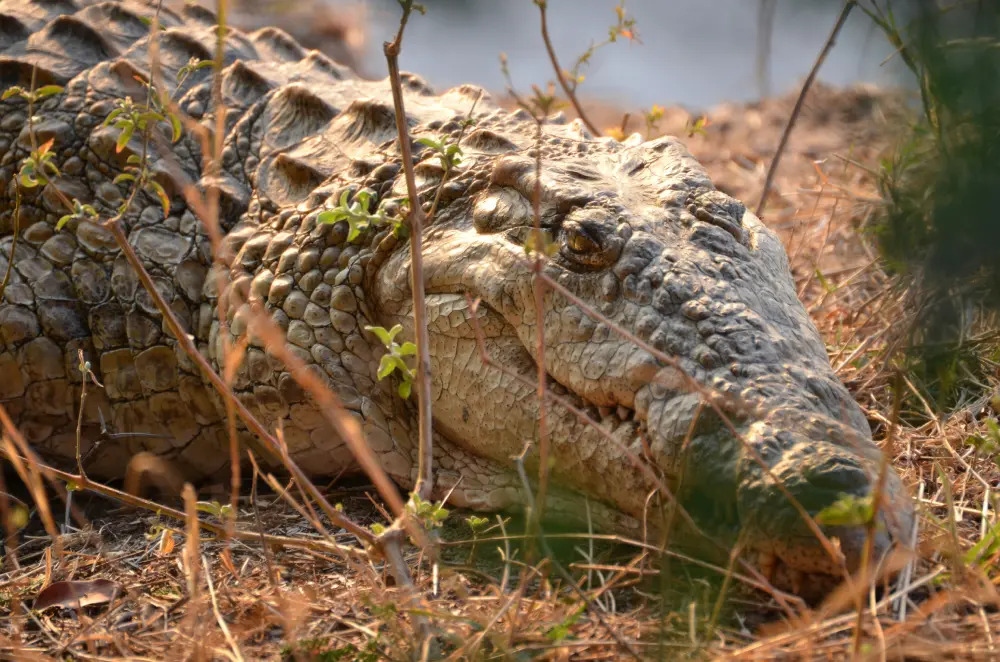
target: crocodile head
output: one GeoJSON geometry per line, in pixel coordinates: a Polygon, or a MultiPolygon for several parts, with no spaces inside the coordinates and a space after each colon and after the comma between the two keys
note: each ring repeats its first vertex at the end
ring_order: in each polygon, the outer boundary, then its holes
{"type": "MultiPolygon", "coordinates": [[[[823,343],[796,295],[783,248],[777,238],[738,202],[715,190],[705,172],[675,139],[617,141],[589,136],[578,124],[551,118],[536,141],[536,124],[523,113],[505,113],[468,85],[436,95],[416,76],[404,75],[408,123],[414,138],[461,141],[464,162],[446,179],[434,150],[417,145],[416,175],[423,205],[440,204],[423,236],[438,488],[457,504],[487,510],[515,506],[525,494],[510,460],[525,448],[528,467],[537,470],[541,409],[533,384],[542,366],[549,388],[589,421],[553,402],[544,409],[554,484],[546,512],[589,512],[634,534],[656,528],[666,491],[676,492],[701,528],[731,527],[779,580],[794,587],[806,573],[840,575],[808,521],[844,494],[862,497],[874,491],[879,455],[864,416],[830,368],[823,343]],[[542,222],[554,249],[545,262],[541,315],[536,315],[535,288],[539,278],[526,251],[536,187],[542,222]],[[462,121],[474,106],[475,125],[463,132],[462,121]],[[481,333],[490,364],[481,358],[476,335],[481,333]]],[[[121,223],[137,255],[204,354],[220,365],[224,335],[246,336],[256,305],[285,329],[290,351],[323,378],[359,420],[381,466],[406,488],[413,485],[416,469],[416,408],[378,373],[382,344],[366,327],[402,325],[413,340],[408,244],[385,227],[372,227],[352,237],[345,222],[321,224],[322,212],[365,188],[381,203],[406,196],[387,82],[360,80],[317,52],[308,53],[280,30],[228,31],[221,86],[214,87],[209,69],[177,76],[191,58],[212,60],[218,35],[213,17],[196,8],[162,12],[158,46],[164,84],[187,116],[225,133],[218,187],[230,287],[216,297],[211,241],[182,194],[204,174],[201,142],[188,132],[177,145],[121,141],[118,129],[102,125],[119,97],[145,98],[134,78],[149,67],[148,6],[141,3],[76,5],[13,2],[15,42],[0,59],[3,85],[55,82],[66,90],[40,104],[33,137],[57,143],[58,189],[112,218],[130,189],[111,182],[130,156],[149,155],[151,171],[174,200],[166,214],[155,196],[140,195],[121,223]],[[212,98],[223,94],[225,121],[213,117],[212,98]]],[[[90,476],[121,476],[132,452],[143,450],[167,457],[193,478],[224,471],[229,457],[225,409],[162,324],[161,315],[103,227],[75,217],[60,234],[51,227],[65,211],[48,190],[26,192],[19,212],[24,236],[0,310],[0,398],[39,451],[73,461],[77,450],[78,350],[85,352],[106,388],[89,394],[83,424],[157,436],[109,438],[89,457],[94,435],[83,434],[90,476]]],[[[254,334],[230,386],[267,428],[280,429],[289,453],[307,473],[333,475],[354,465],[350,453],[294,378],[254,334]]],[[[10,181],[31,145],[24,107],[13,99],[0,106],[0,180],[10,181]]],[[[909,537],[913,512],[895,473],[889,473],[875,543],[876,554],[909,537]]],[[[865,534],[860,526],[825,528],[839,542],[849,571],[858,567],[865,534]]],[[[6,186],[0,193],[0,231],[9,242],[14,203],[6,186]]]]}
{"type": "MultiPolygon", "coordinates": [[[[440,212],[425,236],[425,267],[435,426],[444,437],[477,455],[508,464],[529,441],[528,462],[537,462],[540,410],[534,384],[542,353],[548,389],[584,412],[592,424],[556,403],[546,409],[552,475],[557,483],[655,527],[659,516],[651,510],[653,481],[635,465],[645,461],[707,529],[737,528],[747,549],[757,550],[762,568],[782,584],[797,588],[806,574],[844,575],[807,520],[845,495],[867,497],[876,483],[879,455],[865,417],[831,369],[824,346],[796,293],[780,240],[741,204],[715,189],[703,169],[676,139],[617,141],[591,138],[577,123],[547,125],[539,144],[528,126],[506,131],[487,120],[462,140],[466,161],[451,187],[464,193],[440,212]],[[535,286],[539,279],[526,247],[532,234],[536,187],[542,226],[551,242],[544,270],[541,320],[536,313],[535,286]],[[476,326],[494,366],[482,363],[476,326]],[[544,351],[538,349],[539,325],[544,336],[544,351]],[[541,178],[535,160],[541,147],[541,178]]],[[[408,251],[397,247],[370,275],[379,315],[412,331],[408,251]]],[[[898,478],[890,469],[873,549],[881,555],[910,528],[912,515],[898,478]]],[[[850,572],[858,569],[865,540],[864,527],[824,527],[824,535],[838,540],[850,572]]],[[[509,496],[505,490],[460,490],[467,506],[504,506],[509,496]]]]}

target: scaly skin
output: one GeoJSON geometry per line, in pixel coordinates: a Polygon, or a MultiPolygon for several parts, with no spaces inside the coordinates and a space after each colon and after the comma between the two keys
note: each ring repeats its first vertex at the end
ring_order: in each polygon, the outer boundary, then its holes
{"type": "MultiPolygon", "coordinates": [[[[647,461],[678,491],[705,526],[725,522],[742,529],[745,544],[784,585],[799,585],[804,574],[839,574],[803,520],[747,449],[752,449],[811,515],[846,493],[862,496],[872,492],[879,455],[866,420],[829,365],[823,344],[794,291],[784,250],[775,236],[738,202],[715,190],[702,168],[674,138],[622,142],[589,136],[578,124],[552,117],[542,138],[542,219],[558,247],[545,272],[600,313],[679,362],[677,366],[710,391],[743,440],[737,439],[707,405],[692,426],[700,396],[686,387],[679,373],[593,319],[564,295],[549,290],[544,301],[545,366],[551,387],[585,410],[604,430],[647,461]]],[[[232,256],[231,285],[218,300],[206,231],[177,193],[205,172],[199,144],[188,134],[165,155],[164,140],[151,147],[151,166],[174,199],[166,220],[158,202],[142,194],[123,222],[130,242],[205,356],[218,364],[221,338],[245,334],[251,304],[263,305],[286,332],[292,351],[320,375],[361,421],[368,442],[386,471],[403,487],[413,486],[416,470],[415,404],[397,397],[393,382],[376,378],[382,346],[364,326],[401,324],[412,339],[408,244],[379,227],[348,243],[346,224],[316,225],[317,213],[336,204],[342,191],[367,188],[383,200],[405,195],[388,84],[359,80],[317,52],[306,53],[280,30],[227,36],[222,224],[232,256]]],[[[76,351],[83,349],[106,388],[91,392],[85,413],[84,452],[96,441],[99,412],[118,430],[166,433],[166,438],[106,439],[88,461],[91,475],[119,476],[138,449],[163,455],[193,480],[225,472],[228,455],[222,403],[181,352],[106,229],[77,219],[57,233],[53,224],[64,212],[50,191],[26,191],[12,278],[0,307],[0,397],[36,449],[51,459],[73,457],[79,384],[76,351]]],[[[462,142],[464,163],[444,187],[441,209],[424,235],[438,493],[457,505],[484,510],[505,509],[523,501],[510,458],[537,435],[539,406],[533,389],[479,360],[466,294],[481,300],[477,315],[491,357],[531,382],[536,376],[534,278],[523,247],[534,187],[535,124],[522,113],[503,113],[484,95],[462,142]]],[[[142,98],[132,74],[148,72],[147,5],[0,1],[2,87],[29,83],[33,63],[40,83],[67,86],[37,110],[36,138],[55,138],[60,190],[111,215],[129,189],[110,182],[141,145],[137,137],[116,154],[117,129],[99,127],[118,97],[142,98]]],[[[548,408],[555,513],[581,513],[580,494],[591,499],[600,522],[635,532],[646,513],[651,485],[614,443],[557,406],[548,408]]],[[[292,457],[312,475],[332,474],[355,467],[351,454],[281,364],[255,340],[235,378],[235,392],[268,427],[281,429],[292,457]]],[[[464,85],[436,97],[419,77],[406,76],[406,102],[413,137],[455,138],[480,89],[464,85]]],[[[212,17],[200,9],[161,13],[160,60],[168,86],[189,58],[212,59],[212,17]]],[[[23,102],[0,104],[0,181],[9,182],[30,145],[23,102]]],[[[913,510],[895,473],[889,473],[875,549],[879,554],[909,535],[913,510]]],[[[211,127],[211,70],[199,70],[172,93],[186,113],[211,127]]],[[[417,177],[426,207],[442,177],[438,157],[417,144],[417,177]]],[[[858,567],[865,534],[861,528],[826,529],[839,540],[851,570],[858,567]]],[[[13,188],[8,184],[0,198],[5,268],[11,245],[13,188]]]]}

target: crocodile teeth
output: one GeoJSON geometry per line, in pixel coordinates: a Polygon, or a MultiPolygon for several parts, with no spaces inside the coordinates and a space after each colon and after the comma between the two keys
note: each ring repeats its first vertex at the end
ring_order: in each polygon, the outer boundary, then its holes
{"type": "Polygon", "coordinates": [[[778,560],[777,556],[772,552],[761,552],[758,561],[758,565],[762,575],[766,578],[768,582],[771,582],[778,560]]]}
{"type": "Polygon", "coordinates": [[[623,406],[619,405],[617,408],[616,413],[619,419],[623,421],[628,421],[631,417],[633,411],[623,406]]]}
{"type": "Polygon", "coordinates": [[[806,575],[801,570],[789,570],[789,576],[793,593],[797,595],[801,595],[802,584],[806,575]]]}

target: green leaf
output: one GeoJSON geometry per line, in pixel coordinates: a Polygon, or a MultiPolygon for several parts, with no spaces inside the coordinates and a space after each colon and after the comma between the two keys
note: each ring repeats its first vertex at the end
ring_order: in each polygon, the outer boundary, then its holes
{"type": "Polygon", "coordinates": [[[479,534],[486,528],[490,521],[486,518],[472,515],[466,518],[465,521],[474,534],[479,534]]]}
{"type": "Polygon", "coordinates": [[[393,340],[402,330],[402,326],[400,324],[396,324],[392,329],[387,331],[384,327],[366,326],[365,329],[375,334],[386,347],[391,347],[393,340]]]}
{"type": "Polygon", "coordinates": [[[831,526],[859,526],[868,524],[874,515],[874,504],[872,496],[860,497],[843,493],[838,500],[818,513],[815,518],[820,524],[831,526]]]}
{"type": "Polygon", "coordinates": [[[48,85],[40,88],[35,91],[35,97],[40,100],[46,97],[61,93],[65,89],[61,86],[57,85],[48,85]]]}
{"type": "Polygon", "coordinates": [[[133,135],[134,129],[134,123],[129,122],[122,127],[122,131],[117,140],[116,145],[116,153],[120,153],[125,147],[133,135]]]}
{"type": "Polygon", "coordinates": [[[428,137],[423,137],[415,140],[416,143],[424,145],[438,151],[442,150],[443,143],[428,137]]]}
{"type": "Polygon", "coordinates": [[[389,376],[395,368],[395,358],[390,354],[386,354],[382,356],[377,374],[377,378],[381,380],[389,376]]]}
{"type": "Polygon", "coordinates": [[[361,222],[354,218],[348,218],[349,226],[349,232],[347,238],[347,242],[352,242],[359,236],[361,231],[367,227],[367,223],[361,222]]]}
{"type": "Polygon", "coordinates": [[[58,221],[56,225],[56,230],[59,231],[75,216],[71,215],[63,215],[58,221]]]}
{"type": "Polygon", "coordinates": [[[174,143],[178,142],[182,135],[182,125],[179,118],[173,113],[168,114],[172,129],[172,142],[174,143]]]}
{"type": "Polygon", "coordinates": [[[164,217],[169,216],[170,210],[170,201],[162,185],[155,181],[149,181],[148,185],[159,199],[163,209],[164,217]]]}
{"type": "Polygon", "coordinates": [[[0,96],[0,100],[6,100],[13,96],[23,94],[23,89],[18,86],[12,86],[4,91],[0,96]]]}
{"type": "Polygon", "coordinates": [[[155,111],[149,110],[139,115],[140,119],[147,121],[151,119],[156,119],[157,121],[166,122],[166,118],[161,114],[155,111]]]}
{"type": "Polygon", "coordinates": [[[416,345],[413,342],[407,341],[398,349],[398,355],[403,356],[412,355],[416,355],[417,351],[416,345]]]}
{"type": "Polygon", "coordinates": [[[327,211],[320,212],[317,217],[317,222],[321,224],[332,224],[342,220],[343,216],[339,210],[325,210],[327,211]]]}
{"type": "Polygon", "coordinates": [[[546,632],[545,637],[551,641],[560,642],[568,637],[570,633],[570,629],[579,619],[586,609],[586,605],[580,607],[569,615],[558,625],[546,632]]]}
{"type": "Polygon", "coordinates": [[[408,380],[405,380],[400,382],[397,390],[399,395],[404,399],[408,399],[411,393],[412,387],[412,382],[408,380]]]}
{"type": "Polygon", "coordinates": [[[134,181],[135,177],[133,175],[126,173],[121,173],[114,178],[113,181],[114,184],[117,184],[130,181],[134,181]]]}
{"type": "Polygon", "coordinates": [[[120,115],[124,112],[124,109],[119,107],[111,111],[107,117],[102,124],[102,128],[108,126],[120,115]]]}
{"type": "Polygon", "coordinates": [[[202,512],[208,513],[218,517],[222,512],[222,506],[218,501],[206,502],[202,501],[196,503],[196,510],[202,512]]]}

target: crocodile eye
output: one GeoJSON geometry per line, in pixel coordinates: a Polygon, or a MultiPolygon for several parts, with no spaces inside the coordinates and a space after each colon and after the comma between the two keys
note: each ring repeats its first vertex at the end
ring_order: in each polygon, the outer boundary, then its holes
{"type": "Polygon", "coordinates": [[[624,241],[617,237],[608,233],[608,228],[602,218],[593,219],[581,218],[565,222],[562,229],[559,253],[563,265],[570,269],[586,271],[604,268],[614,263],[619,255],[624,241]]]}
{"type": "Polygon", "coordinates": [[[579,253],[595,253],[601,251],[601,246],[599,242],[588,234],[584,228],[578,226],[569,229],[567,235],[567,245],[573,251],[579,253]]]}

